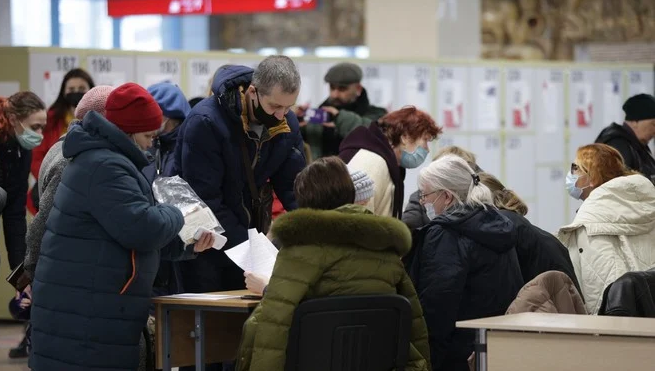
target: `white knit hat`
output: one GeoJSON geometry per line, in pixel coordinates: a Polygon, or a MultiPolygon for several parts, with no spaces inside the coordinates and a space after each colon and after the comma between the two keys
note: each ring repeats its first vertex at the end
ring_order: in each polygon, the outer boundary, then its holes
{"type": "Polygon", "coordinates": [[[350,174],[355,187],[356,194],[355,198],[355,202],[357,203],[366,201],[373,197],[374,191],[374,184],[373,180],[369,178],[367,174],[362,171],[356,170],[358,171],[351,172],[350,174]]]}

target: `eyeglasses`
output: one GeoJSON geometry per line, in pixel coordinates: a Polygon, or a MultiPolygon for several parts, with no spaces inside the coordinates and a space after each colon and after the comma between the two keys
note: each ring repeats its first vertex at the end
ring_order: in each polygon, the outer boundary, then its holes
{"type": "Polygon", "coordinates": [[[571,174],[575,174],[577,172],[581,172],[586,174],[586,171],[580,166],[574,163],[572,163],[570,168],[571,174]]]}
{"type": "Polygon", "coordinates": [[[419,202],[423,202],[427,196],[428,196],[437,192],[439,191],[434,191],[429,193],[423,194],[420,190],[419,192],[419,202]]]}

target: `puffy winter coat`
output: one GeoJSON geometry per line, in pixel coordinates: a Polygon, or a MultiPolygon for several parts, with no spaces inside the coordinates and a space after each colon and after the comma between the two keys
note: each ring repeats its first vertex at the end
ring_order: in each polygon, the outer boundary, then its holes
{"type": "Polygon", "coordinates": [[[507,310],[507,314],[512,314],[526,312],[559,313],[566,314],[587,314],[582,298],[572,280],[565,273],[558,271],[548,271],[539,275],[528,283],[521,289],[516,298],[507,310]]]}
{"type": "Polygon", "coordinates": [[[615,178],[594,189],[579,209],[573,223],[560,229],[558,237],[568,249],[578,279],[588,312],[592,314],[598,313],[604,289],[626,272],[647,270],[655,266],[655,189],[648,179],[641,175],[632,175],[615,178]]]}
{"type": "Polygon", "coordinates": [[[455,322],[464,320],[503,315],[523,285],[523,281],[515,248],[517,244],[517,232],[513,223],[492,207],[457,207],[436,218],[417,233],[414,245],[417,250],[411,262],[410,273],[421,302],[429,332],[432,370],[455,371],[468,371],[468,358],[473,351],[474,331],[455,328],[455,322]]]}
{"type": "Polygon", "coordinates": [[[31,370],[36,371],[134,371],[139,363],[139,339],[147,320],[153,282],[159,265],[160,252],[180,231],[184,222],[181,212],[171,205],[155,205],[150,185],[140,171],[147,163],[145,156],[128,136],[96,112],[87,114],[82,124],[73,128],[67,135],[63,147],[63,157],[72,158],[63,173],[48,220],[33,284],[31,370]]]}
{"type": "Polygon", "coordinates": [[[246,146],[253,164],[255,183],[259,189],[270,180],[277,195],[287,211],[298,208],[293,191],[293,184],[296,176],[305,166],[302,140],[297,119],[293,111],[286,114],[285,123],[264,131],[260,139],[251,132],[245,107],[246,97],[241,91],[250,85],[254,70],[245,66],[230,66],[223,68],[217,73],[212,85],[213,96],[206,98],[195,106],[180,128],[174,154],[174,170],[164,175],[179,175],[188,182],[201,199],[210,207],[224,229],[228,240],[225,249],[233,247],[247,239],[247,231],[251,223],[252,199],[246,177],[239,137],[247,134],[246,146]]]}
{"type": "Polygon", "coordinates": [[[237,362],[237,370],[284,371],[288,335],[295,309],[302,300],[329,296],[379,294],[399,294],[408,298],[412,306],[413,319],[411,333],[411,345],[407,370],[430,370],[426,326],[421,308],[413,286],[401,263],[400,257],[408,252],[411,246],[411,234],[402,222],[391,218],[375,216],[361,206],[347,205],[335,210],[325,211],[302,209],[279,216],[273,226],[273,234],[283,246],[278,254],[274,270],[263,300],[246,323],[237,362]]]}

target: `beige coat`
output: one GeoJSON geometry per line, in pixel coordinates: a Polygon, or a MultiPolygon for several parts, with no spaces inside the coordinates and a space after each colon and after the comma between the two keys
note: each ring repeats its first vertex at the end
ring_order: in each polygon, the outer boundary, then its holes
{"type": "Polygon", "coordinates": [[[348,168],[352,171],[360,170],[366,173],[374,182],[374,195],[365,206],[372,212],[377,215],[391,217],[393,216],[393,207],[395,187],[388,170],[387,164],[384,158],[375,153],[361,148],[348,164],[348,168]]]}
{"type": "Polygon", "coordinates": [[[566,274],[558,271],[548,271],[539,275],[525,285],[507,310],[506,314],[512,314],[526,312],[561,313],[564,314],[587,314],[584,303],[573,282],[566,274]]]}
{"type": "Polygon", "coordinates": [[[621,176],[607,182],[591,192],[578,211],[573,223],[560,229],[558,238],[568,249],[586,304],[587,311],[591,314],[597,314],[600,306],[603,292],[605,288],[625,273],[633,271],[644,271],[655,267],[655,188],[649,180],[642,175],[621,176]]]}

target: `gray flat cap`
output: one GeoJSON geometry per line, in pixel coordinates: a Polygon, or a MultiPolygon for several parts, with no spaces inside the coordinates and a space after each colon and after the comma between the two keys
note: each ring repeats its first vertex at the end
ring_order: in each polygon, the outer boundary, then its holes
{"type": "Polygon", "coordinates": [[[363,75],[362,69],[357,65],[353,63],[345,62],[337,64],[329,69],[324,78],[325,82],[336,85],[347,85],[361,82],[363,75]]]}

